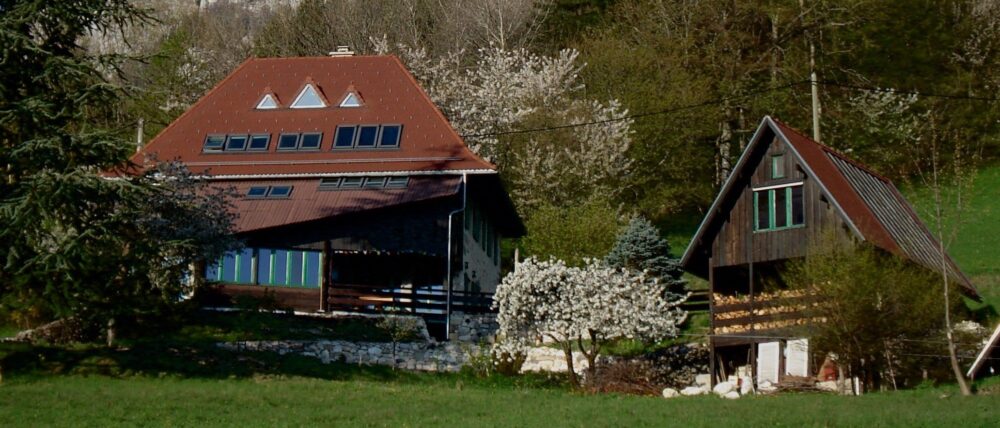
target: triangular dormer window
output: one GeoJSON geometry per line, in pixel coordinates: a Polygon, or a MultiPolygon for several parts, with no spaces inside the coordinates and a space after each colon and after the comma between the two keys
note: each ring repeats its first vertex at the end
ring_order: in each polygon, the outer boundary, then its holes
{"type": "Polygon", "coordinates": [[[264,95],[257,105],[255,109],[277,109],[279,106],[277,101],[273,95],[269,93],[264,95]]]}
{"type": "Polygon", "coordinates": [[[353,92],[349,92],[345,97],[340,104],[340,107],[361,107],[363,103],[357,93],[353,92]]]}
{"type": "Polygon", "coordinates": [[[326,107],[326,104],[314,85],[310,83],[305,85],[305,86],[292,103],[290,107],[293,108],[321,108],[326,107]]]}

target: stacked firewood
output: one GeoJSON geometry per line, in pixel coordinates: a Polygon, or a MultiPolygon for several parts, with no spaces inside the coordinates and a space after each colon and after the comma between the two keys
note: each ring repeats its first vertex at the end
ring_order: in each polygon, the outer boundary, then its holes
{"type": "MultiPolygon", "coordinates": [[[[800,312],[806,308],[809,303],[798,301],[793,304],[773,305],[772,302],[776,300],[788,300],[798,298],[806,295],[803,290],[781,290],[774,292],[756,294],[755,299],[755,308],[753,315],[763,317],[781,314],[800,312]]],[[[717,334],[741,333],[750,330],[749,318],[751,314],[750,310],[735,310],[733,311],[716,311],[714,315],[716,320],[729,320],[747,318],[747,324],[719,327],[715,328],[717,334]]],[[[763,330],[783,328],[807,324],[810,320],[802,318],[793,318],[782,320],[758,321],[754,323],[754,328],[763,330]]],[[[734,296],[715,293],[713,299],[716,307],[740,304],[745,304],[750,302],[749,296],[734,296]]]]}
{"type": "Polygon", "coordinates": [[[816,380],[811,377],[804,377],[785,375],[776,386],[778,392],[809,392],[820,391],[816,386],[816,380]]]}

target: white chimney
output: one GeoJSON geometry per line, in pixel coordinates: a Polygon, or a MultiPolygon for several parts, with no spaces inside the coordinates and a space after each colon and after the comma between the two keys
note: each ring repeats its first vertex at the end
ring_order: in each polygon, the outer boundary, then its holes
{"type": "Polygon", "coordinates": [[[353,56],[356,52],[351,51],[348,46],[337,46],[336,50],[329,52],[329,56],[334,57],[342,57],[353,56]]]}

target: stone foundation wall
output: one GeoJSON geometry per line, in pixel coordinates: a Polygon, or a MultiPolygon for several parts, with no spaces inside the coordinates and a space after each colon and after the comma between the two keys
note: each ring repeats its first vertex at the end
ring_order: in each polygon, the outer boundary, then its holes
{"type": "Polygon", "coordinates": [[[463,342],[482,343],[480,342],[493,343],[499,326],[496,313],[478,314],[468,314],[461,312],[453,312],[451,318],[450,327],[449,325],[451,339],[463,342]]]}
{"type": "Polygon", "coordinates": [[[454,342],[438,343],[418,342],[398,343],[393,358],[393,344],[388,342],[356,342],[320,340],[316,341],[265,341],[231,342],[217,344],[221,348],[234,351],[255,351],[274,352],[281,355],[296,354],[316,358],[325,363],[337,361],[352,364],[380,365],[393,366],[404,369],[413,370],[447,372],[454,372],[459,370],[469,358],[479,352],[479,347],[454,342]]]}

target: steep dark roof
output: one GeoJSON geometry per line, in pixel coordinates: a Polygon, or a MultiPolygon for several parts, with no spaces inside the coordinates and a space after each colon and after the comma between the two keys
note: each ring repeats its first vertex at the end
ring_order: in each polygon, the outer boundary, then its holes
{"type": "Polygon", "coordinates": [[[816,180],[857,236],[884,250],[904,257],[930,269],[940,270],[943,261],[947,266],[951,277],[973,295],[977,294],[974,287],[949,256],[941,251],[938,242],[926,228],[914,211],[891,181],[867,167],[828,147],[815,141],[787,125],[770,117],[765,117],[730,177],[725,184],[684,255],[682,263],[686,268],[691,269],[693,255],[699,245],[706,241],[707,226],[714,222],[723,197],[729,193],[734,185],[736,172],[747,166],[748,155],[757,145],[769,143],[771,134],[784,141],[802,161],[809,176],[816,180]]]}

